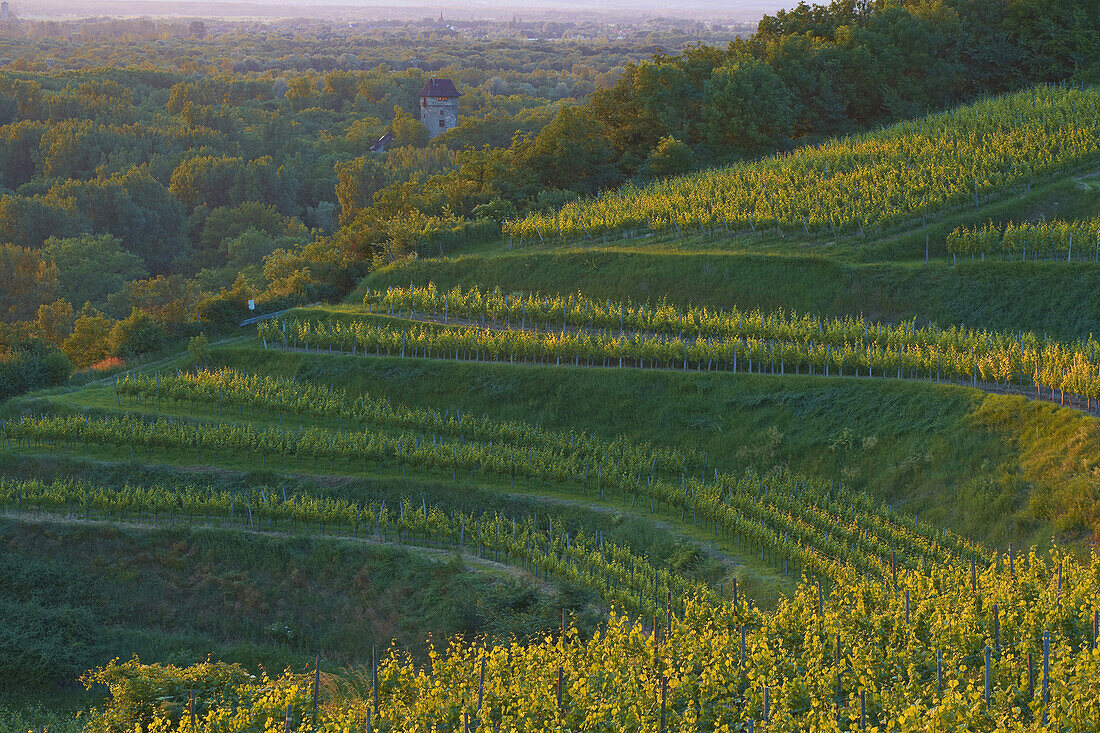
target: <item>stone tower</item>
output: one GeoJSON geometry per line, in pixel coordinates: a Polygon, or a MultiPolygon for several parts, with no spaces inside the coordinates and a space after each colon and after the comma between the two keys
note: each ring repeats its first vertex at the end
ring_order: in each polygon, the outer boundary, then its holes
{"type": "Polygon", "coordinates": [[[419,93],[420,105],[420,120],[427,128],[432,139],[458,125],[458,100],[460,95],[452,81],[448,79],[441,79],[431,78],[419,93]]]}

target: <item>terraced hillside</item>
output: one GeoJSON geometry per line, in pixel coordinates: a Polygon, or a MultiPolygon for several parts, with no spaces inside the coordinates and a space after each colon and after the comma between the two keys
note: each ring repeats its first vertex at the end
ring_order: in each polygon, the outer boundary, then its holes
{"type": "Polygon", "coordinates": [[[817,149],[570,205],[552,218],[515,221],[503,238],[452,257],[379,266],[346,302],[300,308],[249,326],[200,355],[178,355],[103,379],[9,401],[0,412],[0,508],[4,513],[1,612],[20,623],[0,643],[37,650],[38,675],[16,689],[64,690],[82,667],[107,708],[94,722],[105,730],[139,711],[149,729],[182,730],[660,730],[1096,730],[1098,560],[1088,552],[1100,525],[1100,345],[1092,338],[1100,264],[1067,235],[1100,208],[1089,174],[1097,160],[1094,91],[1039,89],[817,149]],[[151,601],[106,614],[110,594],[198,598],[185,612],[151,601]],[[876,190],[870,161],[886,152],[887,167],[909,172],[876,190]],[[1047,244],[987,248],[995,228],[1002,242],[1041,230],[1047,244]],[[56,582],[35,589],[18,570],[29,563],[56,582]],[[1056,210],[1066,223],[1066,254],[1044,217],[1056,210]],[[56,655],[58,621],[78,655],[56,655]],[[605,245],[607,239],[645,226],[649,235],[605,245]],[[1034,153],[1028,166],[1005,152],[1022,144],[1034,153]],[[127,648],[149,663],[109,660],[127,648]]]}
{"type": "Polygon", "coordinates": [[[435,285],[442,290],[477,287],[565,296],[580,290],[593,299],[655,304],[663,299],[675,305],[793,311],[830,317],[861,316],[888,322],[911,321],[1053,335],[1071,341],[1100,331],[1098,292],[1100,274],[1090,222],[1100,215],[1100,164],[1095,155],[1097,90],[1044,88],[989,100],[953,112],[753,162],[612,192],[506,224],[503,240],[469,248],[442,259],[411,260],[376,269],[349,301],[357,304],[367,289],[435,285]],[[1049,234],[1028,246],[1013,244],[1015,255],[982,257],[965,232],[1047,230],[1055,225],[1066,231],[1056,243],[1049,234]],[[827,201],[831,217],[801,210],[827,201]],[[1044,150],[1036,157],[1016,154],[1030,143],[1044,150]],[[1069,248],[1069,230],[1080,227],[1073,253],[1069,248]],[[840,212],[864,211],[840,226],[840,212]],[[999,160],[995,172],[973,162],[999,160]]]}
{"type": "MultiPolygon", "coordinates": [[[[590,432],[516,420],[490,404],[533,377],[539,397],[554,380],[599,383],[616,374],[630,374],[630,389],[646,390],[666,379],[702,382],[704,400],[723,382],[762,381],[760,393],[787,380],[830,381],[859,390],[907,382],[849,377],[770,375],[548,364],[475,364],[423,357],[344,355],[316,346],[272,354],[257,337],[215,349],[212,369],[161,366],[118,380],[25,402],[23,416],[10,409],[2,429],[10,467],[57,465],[57,480],[6,479],[0,499],[19,518],[87,533],[106,522],[154,542],[159,532],[188,545],[215,531],[263,549],[287,532],[321,549],[394,546],[393,552],[456,551],[473,570],[513,567],[510,583],[557,586],[572,620],[558,650],[563,691],[558,705],[551,664],[549,687],[527,678],[522,699],[504,687],[482,694],[487,702],[449,708],[439,702],[465,689],[469,701],[482,683],[459,677],[445,692],[428,686],[412,706],[404,680],[416,646],[385,653],[364,675],[380,694],[328,691],[318,726],[351,719],[381,727],[416,720],[444,724],[485,715],[487,724],[543,725],[560,715],[579,726],[599,715],[623,715],[603,698],[616,687],[579,689],[596,640],[617,669],[635,632],[616,625],[587,643],[603,609],[613,605],[634,619],[661,619],[658,641],[645,637],[660,661],[642,688],[667,686],[664,713],[678,728],[696,721],[766,720],[780,730],[838,719],[903,720],[904,690],[887,694],[884,677],[867,678],[864,669],[884,670],[911,657],[885,662],[857,650],[872,638],[838,626],[840,618],[861,618],[841,599],[858,587],[872,608],[918,626],[927,610],[921,577],[939,567],[944,582],[964,587],[972,567],[1003,613],[1004,639],[1022,651],[1000,657],[992,681],[995,710],[1024,698],[1010,671],[1041,654],[1029,621],[1012,621],[1008,611],[1034,602],[1002,595],[1004,564],[986,548],[855,494],[838,482],[772,469],[742,473],[758,457],[745,452],[735,458],[659,434],[659,443],[607,437],[616,423],[589,414],[590,432]],[[730,661],[748,675],[737,689],[714,696],[708,682],[683,669],[681,633],[696,637],[714,622],[734,626],[730,661]],[[822,658],[812,672],[772,668],[766,640],[780,638],[785,616],[812,618],[821,613],[821,636],[805,653],[822,658]],[[402,404],[393,397],[413,385],[448,384],[430,373],[484,384],[447,409],[434,406],[447,389],[402,404]],[[825,709],[810,705],[806,685],[833,688],[836,665],[811,649],[831,647],[835,627],[843,635],[841,697],[825,709]],[[705,620],[716,608],[735,615],[729,621],[705,620]],[[738,635],[744,628],[746,661],[738,662],[738,635]],[[364,388],[374,378],[389,385],[383,393],[364,388]],[[208,465],[198,480],[179,471],[208,465]],[[475,394],[499,388],[474,408],[475,394]],[[135,471],[135,460],[158,468],[135,471]]],[[[988,617],[978,616],[969,642],[949,647],[937,631],[915,644],[939,663],[908,678],[913,686],[973,684],[972,657],[991,636],[988,617]]],[[[258,724],[290,704],[295,716],[309,716],[310,688],[294,675],[265,683],[276,697],[254,698],[245,680],[207,698],[211,725],[220,714],[217,694],[250,700],[246,719],[258,724]]],[[[475,643],[433,663],[432,679],[443,680],[492,651],[475,643]]],[[[941,714],[971,721],[980,686],[942,700],[941,714]]],[[[1058,651],[1057,678],[1078,696],[1081,662],[1058,651]]],[[[522,646],[531,659],[509,672],[517,680],[533,673],[551,647],[522,646]]],[[[545,610],[527,626],[512,624],[494,632],[526,634],[555,627],[545,610]]],[[[1026,564],[1041,586],[1051,583],[1053,568],[1035,555],[1026,564]]],[[[268,658],[295,661],[295,644],[268,642],[268,658]]],[[[358,651],[327,648],[327,661],[368,659],[361,641],[358,651]]],[[[658,719],[658,702],[630,701],[638,720],[658,719]]],[[[105,670],[103,681],[146,674],[143,667],[124,666],[105,670]]],[[[1076,615],[1067,628],[1088,629],[1088,604],[1072,602],[1076,615]]],[[[504,685],[503,672],[486,656],[487,680],[504,685]]],[[[150,691],[179,688],[170,669],[150,691]]],[[[1037,720],[1044,710],[1038,692],[1026,700],[1037,720]]],[[[920,385],[949,395],[972,387],[920,385]]],[[[1078,642],[1058,636],[1055,650],[1078,642]]],[[[510,400],[505,409],[523,411],[527,406],[510,400]]]]}

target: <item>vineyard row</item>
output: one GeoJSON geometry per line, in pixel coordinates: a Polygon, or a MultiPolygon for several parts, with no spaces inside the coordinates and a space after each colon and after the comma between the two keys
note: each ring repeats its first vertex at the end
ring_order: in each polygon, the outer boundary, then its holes
{"type": "Polygon", "coordinates": [[[638,229],[662,232],[783,229],[800,231],[810,236],[866,235],[866,229],[903,225],[986,200],[1010,190],[1030,188],[1031,182],[1091,165],[1100,157],[1100,93],[1094,90],[1041,87],[981,101],[919,120],[902,122],[885,129],[783,153],[765,159],[657,181],[641,187],[633,185],[567,204],[557,212],[535,213],[504,224],[503,235],[539,244],[553,238],[593,238],[600,234],[638,229]]]}
{"type": "Polygon", "coordinates": [[[753,373],[905,379],[989,386],[995,389],[1034,390],[1037,397],[1060,395],[1061,400],[1080,398],[1091,411],[1095,400],[1100,400],[1100,365],[1091,339],[1086,351],[1050,343],[1039,351],[1025,347],[1022,341],[964,348],[911,345],[886,346],[858,343],[835,345],[814,340],[792,341],[748,337],[710,338],[637,333],[623,334],[575,331],[545,332],[429,324],[404,325],[386,321],[309,319],[304,317],[289,317],[261,323],[257,334],[263,347],[315,349],[354,355],[392,356],[582,366],[652,368],[753,373]]]}
{"type": "Polygon", "coordinates": [[[1010,260],[1035,261],[1039,259],[1073,261],[1100,262],[1100,218],[1082,221],[1064,221],[1011,223],[1001,226],[991,222],[980,228],[957,228],[947,237],[947,247],[954,257],[959,255],[984,258],[988,255],[1010,260]]]}
{"type": "Polygon", "coordinates": [[[475,551],[478,556],[522,566],[538,576],[561,578],[591,589],[607,603],[635,613],[652,615],[672,597],[678,603],[687,598],[710,595],[705,586],[653,565],[626,547],[579,533],[572,534],[563,527],[536,528],[532,520],[518,522],[495,513],[476,516],[402,499],[397,507],[387,507],[385,502],[365,504],[301,494],[288,495],[270,486],[239,492],[184,485],[125,486],[116,488],[63,479],[50,482],[0,479],[0,505],[21,512],[39,511],[88,518],[97,516],[116,521],[130,520],[159,522],[186,521],[210,524],[214,519],[254,531],[288,529],[299,532],[313,527],[323,535],[378,539],[412,545],[475,551]]]}
{"type": "MultiPolygon", "coordinates": [[[[614,614],[602,631],[583,639],[573,627],[528,644],[457,639],[423,664],[397,648],[340,687],[322,688],[313,677],[298,673],[254,680],[241,673],[232,689],[233,706],[204,705],[196,728],[215,730],[415,731],[442,730],[675,732],[767,730],[771,733],[962,730],[980,733],[1064,731],[1086,733],[1100,724],[1100,653],[1096,645],[1100,618],[1100,562],[1055,550],[1049,557],[1031,554],[974,572],[942,564],[902,573],[896,585],[886,586],[851,576],[828,591],[806,582],[774,610],[712,600],[688,601],[681,613],[663,613],[650,627],[614,614]]],[[[135,661],[113,664],[102,678],[120,680],[150,672],[135,661]]],[[[174,670],[157,670],[170,684],[174,670]]],[[[193,730],[180,718],[178,730],[193,730]]]]}
{"type": "Polygon", "coordinates": [[[255,375],[226,368],[209,371],[143,374],[133,373],[114,381],[114,389],[119,407],[123,397],[161,407],[164,401],[217,408],[220,417],[247,409],[279,414],[281,422],[285,412],[298,417],[335,418],[340,429],[356,427],[364,430],[369,426],[409,430],[460,439],[550,450],[590,462],[604,461],[646,464],[656,475],[705,472],[707,459],[694,451],[653,446],[621,437],[608,441],[581,431],[553,431],[521,421],[502,421],[464,414],[459,409],[443,411],[390,404],[388,400],[295,379],[255,375]]]}
{"type": "Polygon", "coordinates": [[[950,533],[924,530],[867,501],[828,484],[785,475],[765,478],[750,474],[740,479],[714,471],[714,481],[685,477],[678,483],[647,474],[649,465],[592,465],[544,451],[474,443],[430,442],[416,437],[327,431],[315,428],[298,431],[256,428],[248,425],[203,424],[161,419],[149,421],[124,417],[24,417],[0,424],[0,438],[31,450],[37,442],[55,450],[62,446],[87,450],[88,443],[132,450],[137,446],[176,455],[186,450],[205,450],[220,454],[263,456],[280,455],[294,459],[339,460],[366,472],[387,463],[422,470],[439,470],[454,474],[487,475],[557,485],[566,485],[635,504],[648,498],[650,511],[679,512],[681,518],[760,548],[762,559],[794,561],[797,569],[836,578],[849,566],[878,577],[888,576],[900,566],[984,556],[982,549],[950,533]]]}

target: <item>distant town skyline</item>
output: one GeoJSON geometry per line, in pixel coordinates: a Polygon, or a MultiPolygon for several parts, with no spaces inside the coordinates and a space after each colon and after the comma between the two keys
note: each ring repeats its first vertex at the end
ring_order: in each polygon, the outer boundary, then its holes
{"type": "Polygon", "coordinates": [[[162,2],[158,0],[141,0],[65,2],[61,0],[13,0],[10,4],[13,11],[22,17],[78,17],[86,15],[124,17],[142,15],[204,17],[279,17],[307,15],[306,9],[325,9],[325,19],[360,18],[367,14],[377,17],[438,17],[440,13],[457,20],[518,17],[531,21],[552,19],[562,15],[580,15],[588,18],[638,16],[674,17],[717,21],[756,21],[764,14],[797,4],[795,0],[687,0],[672,5],[655,0],[599,0],[593,3],[576,0],[439,0],[421,5],[397,0],[367,0],[360,2],[345,0],[266,0],[262,3],[245,0],[187,0],[183,2],[162,2]]]}

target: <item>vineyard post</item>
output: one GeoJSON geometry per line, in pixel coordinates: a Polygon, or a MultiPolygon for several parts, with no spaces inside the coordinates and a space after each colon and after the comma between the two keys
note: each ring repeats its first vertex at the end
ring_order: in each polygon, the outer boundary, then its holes
{"type": "Polygon", "coordinates": [[[666,712],[667,690],[667,677],[662,674],[660,683],[661,699],[660,721],[659,732],[661,733],[665,733],[666,729],[666,712]]]}
{"type": "Polygon", "coordinates": [[[368,708],[366,712],[366,718],[365,733],[372,733],[371,714],[371,710],[368,708]]]}
{"type": "Polygon", "coordinates": [[[763,722],[768,723],[770,720],[770,689],[768,685],[764,685],[763,713],[763,722]]]}
{"type": "Polygon", "coordinates": [[[838,711],[838,719],[839,717],[839,710],[842,691],[842,661],[841,636],[838,632],[836,639],[835,659],[836,673],[836,688],[838,711]]]}
{"type": "Polygon", "coordinates": [[[285,726],[284,733],[291,733],[292,727],[292,712],[291,705],[288,703],[286,707],[285,718],[285,726]]]}
{"type": "Polygon", "coordinates": [[[991,650],[988,644],[984,648],[984,698],[986,710],[989,713],[991,705],[991,650]]]}
{"type": "Polygon", "coordinates": [[[744,624],[742,624],[740,630],[740,666],[743,671],[745,664],[745,659],[746,655],[745,651],[746,637],[746,628],[744,624]]]}
{"type": "Polygon", "coordinates": [[[484,691],[485,669],[485,658],[483,654],[480,659],[479,683],[477,711],[480,713],[482,708],[484,691]]]}
{"type": "Polygon", "coordinates": [[[994,648],[999,654],[1000,646],[1000,631],[999,610],[999,606],[996,602],[993,607],[993,621],[994,643],[994,648]]]}
{"type": "Polygon", "coordinates": [[[1042,718],[1042,725],[1047,725],[1048,719],[1049,697],[1049,646],[1050,636],[1049,632],[1044,632],[1043,641],[1043,669],[1042,692],[1043,711],[1042,718]]]}
{"type": "Polygon", "coordinates": [[[942,691],[942,649],[936,649],[936,666],[937,688],[938,691],[942,691]]]}

